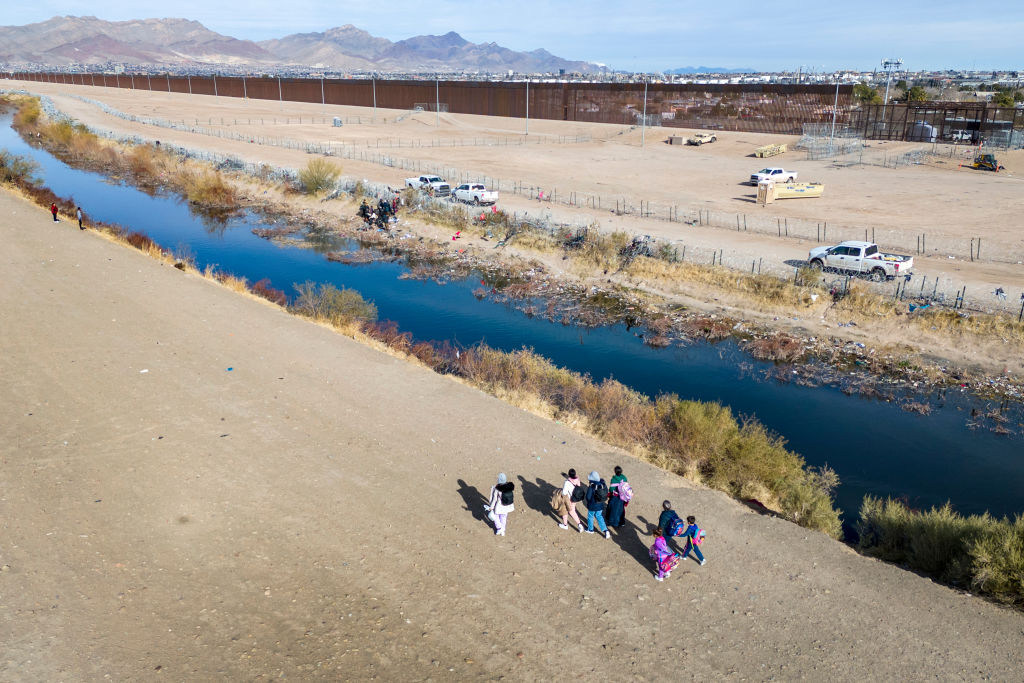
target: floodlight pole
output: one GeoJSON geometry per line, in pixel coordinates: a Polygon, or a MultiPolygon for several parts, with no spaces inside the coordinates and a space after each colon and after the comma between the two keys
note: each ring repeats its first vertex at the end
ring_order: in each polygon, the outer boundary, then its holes
{"type": "Polygon", "coordinates": [[[883,59],[881,64],[887,75],[885,94],[883,100],[883,119],[884,121],[885,109],[887,104],[892,71],[902,66],[902,59],[897,58],[895,59],[883,59]]]}
{"type": "Polygon", "coordinates": [[[645,135],[646,121],[647,99],[647,89],[648,87],[647,78],[645,75],[644,84],[644,94],[643,111],[642,130],[641,147],[644,148],[645,146],[645,135]]]}
{"type": "Polygon", "coordinates": [[[526,85],[526,95],[525,102],[526,106],[525,109],[526,113],[525,128],[525,133],[528,137],[529,133],[529,88],[530,80],[527,76],[526,85]]]}
{"type": "Polygon", "coordinates": [[[833,144],[836,124],[840,76],[837,72],[834,77],[836,81],[836,87],[834,104],[829,149],[829,157],[833,156],[834,152],[833,144]]]}

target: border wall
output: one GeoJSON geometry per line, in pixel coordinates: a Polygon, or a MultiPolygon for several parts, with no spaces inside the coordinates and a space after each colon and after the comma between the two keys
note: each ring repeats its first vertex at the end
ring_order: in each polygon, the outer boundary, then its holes
{"type": "MultiPolygon", "coordinates": [[[[511,82],[408,80],[370,80],[223,76],[183,76],[138,74],[25,72],[5,72],[0,78],[33,81],[281,101],[314,103],[410,110],[427,103],[452,113],[523,118],[527,116],[537,119],[639,125],[645,110],[644,83],[511,82]]],[[[646,86],[647,125],[687,128],[800,135],[804,123],[831,122],[837,89],[830,85],[740,84],[652,84],[646,86]]],[[[844,119],[852,107],[852,86],[844,85],[838,88],[839,109],[844,119]]]]}

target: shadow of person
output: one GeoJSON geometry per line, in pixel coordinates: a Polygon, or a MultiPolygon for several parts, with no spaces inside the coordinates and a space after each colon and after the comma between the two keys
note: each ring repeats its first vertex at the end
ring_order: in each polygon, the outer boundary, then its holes
{"type": "Polygon", "coordinates": [[[536,511],[549,515],[554,516],[550,503],[555,486],[540,478],[536,478],[535,483],[530,482],[520,475],[519,478],[522,499],[526,506],[536,511]]]}
{"type": "Polygon", "coordinates": [[[488,498],[483,495],[477,488],[470,486],[462,479],[457,479],[459,486],[458,493],[463,498],[465,505],[464,509],[470,512],[475,519],[489,524],[484,507],[488,502],[488,498]]]}
{"type": "Polygon", "coordinates": [[[650,570],[653,565],[649,553],[649,546],[654,542],[653,531],[654,527],[642,516],[637,516],[637,523],[627,519],[624,525],[613,529],[612,539],[619,547],[644,567],[650,570]]]}

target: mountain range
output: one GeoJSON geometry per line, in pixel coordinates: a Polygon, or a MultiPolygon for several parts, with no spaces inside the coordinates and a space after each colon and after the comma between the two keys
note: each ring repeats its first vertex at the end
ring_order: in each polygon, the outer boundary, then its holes
{"type": "Polygon", "coordinates": [[[422,72],[439,71],[477,73],[502,73],[510,70],[523,73],[574,72],[590,73],[608,70],[599,64],[562,59],[542,49],[521,53],[493,43],[472,44],[453,31],[443,35],[424,35],[393,42],[348,24],[319,33],[292,34],[279,39],[252,42],[213,32],[197,21],[172,18],[111,22],[92,17],[66,16],[28,25],[0,27],[0,62],[16,65],[68,66],[74,64],[98,65],[112,63],[153,66],[246,65],[257,67],[294,66],[343,71],[422,72]]]}

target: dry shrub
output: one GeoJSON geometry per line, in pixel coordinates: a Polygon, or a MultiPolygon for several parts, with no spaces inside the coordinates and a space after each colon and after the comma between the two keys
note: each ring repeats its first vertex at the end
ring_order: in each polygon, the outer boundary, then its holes
{"type": "Polygon", "coordinates": [[[407,353],[412,347],[412,337],[410,332],[401,332],[398,327],[397,323],[390,321],[382,321],[370,323],[364,326],[363,330],[366,335],[374,339],[383,343],[390,348],[400,352],[407,353]]]}
{"type": "Polygon", "coordinates": [[[300,170],[298,176],[304,190],[308,194],[316,194],[333,188],[342,172],[341,167],[326,159],[317,157],[309,161],[304,169],[300,170]]]}
{"type": "Polygon", "coordinates": [[[311,282],[295,285],[298,294],[289,309],[294,313],[339,327],[345,327],[355,323],[373,322],[377,316],[377,307],[371,302],[367,302],[357,291],[345,288],[339,288],[329,284],[318,284],[311,282]]]}
{"type": "Polygon", "coordinates": [[[732,325],[727,321],[716,317],[706,316],[699,316],[684,320],[681,324],[682,330],[688,335],[692,337],[701,337],[710,341],[714,341],[724,339],[730,336],[732,332],[732,325]]]}
{"type": "Polygon", "coordinates": [[[42,113],[39,101],[34,98],[22,98],[18,103],[18,110],[13,119],[14,126],[19,129],[32,129],[38,124],[42,113]]]}
{"type": "Polygon", "coordinates": [[[780,362],[795,362],[804,356],[805,350],[801,340],[782,333],[777,333],[767,337],[751,339],[745,346],[746,350],[754,357],[761,360],[770,360],[780,362]]]}
{"type": "Polygon", "coordinates": [[[154,156],[154,148],[148,145],[138,145],[130,148],[123,157],[127,170],[137,179],[151,179],[157,175],[157,163],[154,156]]]}
{"type": "Polygon", "coordinates": [[[182,173],[181,179],[186,197],[192,203],[208,207],[235,207],[238,202],[235,190],[231,185],[227,183],[219,172],[207,170],[189,170],[182,173]]]}
{"type": "Polygon", "coordinates": [[[271,282],[269,278],[263,278],[252,285],[251,289],[252,293],[271,302],[284,307],[287,303],[287,297],[283,291],[272,287],[271,282]]]}
{"type": "Polygon", "coordinates": [[[1024,605],[1024,517],[996,519],[988,514],[963,516],[953,510],[949,503],[926,511],[912,510],[900,501],[866,496],[861,507],[857,530],[859,534],[858,548],[864,553],[926,573],[944,582],[970,589],[1017,606],[1024,605]]]}
{"type": "Polygon", "coordinates": [[[0,182],[17,186],[28,185],[35,185],[38,181],[35,175],[38,171],[38,165],[30,159],[12,154],[5,149],[0,149],[0,182]]]}

